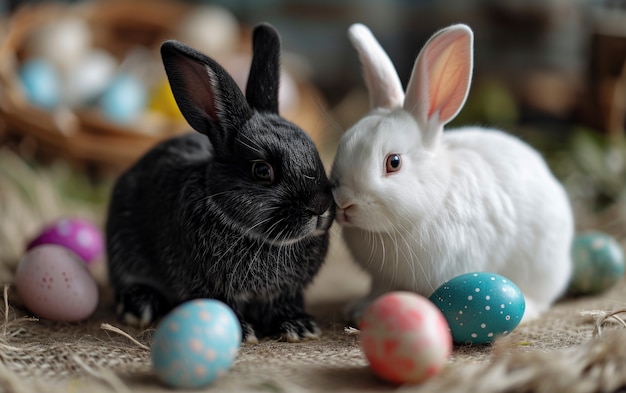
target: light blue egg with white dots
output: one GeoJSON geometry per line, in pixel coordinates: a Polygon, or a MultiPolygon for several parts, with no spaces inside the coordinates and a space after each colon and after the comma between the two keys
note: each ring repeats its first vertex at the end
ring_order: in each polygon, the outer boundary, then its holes
{"type": "Polygon", "coordinates": [[[209,299],[198,299],[184,303],[177,307],[163,318],[159,324],[153,337],[151,355],[154,371],[163,382],[172,387],[178,388],[195,389],[207,386],[213,382],[221,375],[227,372],[234,362],[241,344],[241,328],[238,320],[233,311],[226,305],[220,301],[209,299]]]}
{"type": "Polygon", "coordinates": [[[454,277],[443,284],[430,296],[430,300],[441,310],[448,323],[454,342],[458,344],[484,344],[492,342],[499,336],[507,335],[521,322],[525,308],[525,299],[519,288],[507,278],[493,273],[485,272],[473,272],[454,277]]]}

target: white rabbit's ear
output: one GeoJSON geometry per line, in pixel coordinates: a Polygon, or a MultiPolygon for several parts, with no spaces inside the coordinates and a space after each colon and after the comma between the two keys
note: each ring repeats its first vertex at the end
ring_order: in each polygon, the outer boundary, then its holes
{"type": "Polygon", "coordinates": [[[387,108],[391,109],[401,107],[404,100],[404,92],[399,78],[391,60],[375,38],[370,30],[365,25],[357,23],[350,26],[348,33],[350,39],[353,45],[358,52],[363,69],[363,74],[366,85],[368,89],[372,108],[387,108]]]}
{"type": "Polygon", "coordinates": [[[436,136],[442,131],[442,127],[456,116],[463,106],[467,97],[469,90],[473,65],[473,34],[471,29],[463,24],[457,24],[444,29],[438,32],[429,40],[421,51],[415,63],[407,89],[404,109],[411,113],[415,118],[425,134],[424,136],[431,139],[436,136]]]}

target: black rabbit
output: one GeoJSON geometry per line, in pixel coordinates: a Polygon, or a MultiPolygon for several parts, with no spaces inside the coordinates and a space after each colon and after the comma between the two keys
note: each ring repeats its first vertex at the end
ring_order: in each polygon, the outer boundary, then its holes
{"type": "Polygon", "coordinates": [[[272,26],[262,23],[253,30],[253,56],[245,97],[228,73],[212,59],[176,41],[166,41],[161,48],[163,61],[175,99],[182,113],[195,132],[168,140],[156,146],[119,178],[112,193],[106,230],[110,279],[116,295],[118,316],[130,324],[147,325],[184,301],[196,298],[213,298],[223,301],[234,310],[241,323],[244,340],[254,342],[260,337],[281,335],[290,342],[318,336],[320,332],[313,318],[303,310],[303,289],[313,280],[325,257],[334,211],[331,187],[315,145],[304,131],[278,115],[280,38],[272,26]]]}

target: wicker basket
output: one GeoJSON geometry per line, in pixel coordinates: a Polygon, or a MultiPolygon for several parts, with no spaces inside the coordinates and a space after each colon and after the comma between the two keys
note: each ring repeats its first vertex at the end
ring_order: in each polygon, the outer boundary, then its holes
{"type": "MultiPolygon", "coordinates": [[[[132,48],[139,44],[155,51],[163,40],[176,37],[175,28],[183,17],[193,10],[193,5],[179,2],[160,0],[101,0],[78,5],[43,4],[23,7],[15,12],[9,19],[0,22],[0,142],[10,140],[27,141],[39,157],[63,158],[80,167],[115,173],[127,167],[158,141],[189,129],[183,121],[159,119],[158,125],[152,124],[148,127],[121,126],[107,121],[95,109],[86,109],[46,111],[32,105],[26,99],[17,77],[18,67],[24,56],[24,43],[31,32],[45,22],[71,14],[84,18],[92,30],[95,46],[105,49],[120,59],[132,48]],[[158,132],[146,133],[146,128],[157,128],[158,132]]],[[[296,81],[299,98],[297,106],[283,115],[309,132],[318,145],[328,127],[322,98],[308,81],[296,81]]],[[[241,28],[240,41],[234,52],[250,53],[250,29],[241,28]]]]}

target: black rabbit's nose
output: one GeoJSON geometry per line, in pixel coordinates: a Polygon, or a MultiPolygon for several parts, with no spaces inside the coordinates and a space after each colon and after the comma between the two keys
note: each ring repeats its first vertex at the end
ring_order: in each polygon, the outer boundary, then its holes
{"type": "Polygon", "coordinates": [[[315,193],[310,202],[310,209],[311,213],[315,215],[320,216],[331,210],[334,210],[334,201],[331,193],[324,191],[320,191],[315,193]]]}
{"type": "Polygon", "coordinates": [[[316,228],[319,230],[326,230],[331,226],[333,221],[334,221],[336,208],[331,193],[324,191],[318,191],[311,196],[307,204],[308,208],[306,209],[311,216],[311,218],[316,220],[316,228]]]}
{"type": "Polygon", "coordinates": [[[335,211],[334,206],[331,206],[323,213],[317,217],[316,229],[321,230],[327,230],[332,224],[334,220],[335,211]]]}

